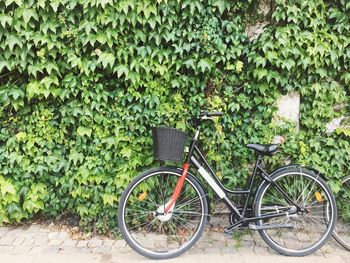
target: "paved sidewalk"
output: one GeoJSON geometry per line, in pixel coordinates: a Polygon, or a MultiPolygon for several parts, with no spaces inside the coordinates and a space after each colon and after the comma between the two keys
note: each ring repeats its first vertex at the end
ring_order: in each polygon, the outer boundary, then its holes
{"type": "MultiPolygon", "coordinates": [[[[152,261],[137,254],[130,249],[123,240],[113,240],[105,237],[99,236],[90,237],[85,240],[81,240],[81,236],[72,234],[72,232],[65,229],[60,229],[55,226],[49,226],[34,224],[28,227],[0,227],[0,262],[9,262],[13,263],[18,262],[62,262],[66,263],[73,262],[82,262],[86,263],[93,262],[152,262],[152,261]]],[[[273,251],[267,246],[256,232],[249,233],[240,237],[226,237],[220,232],[206,230],[206,231],[196,245],[186,253],[174,259],[162,261],[163,262],[179,262],[183,263],[197,261],[221,263],[230,262],[240,263],[238,262],[270,263],[274,261],[281,263],[315,262],[320,263],[324,262],[331,263],[350,263],[350,253],[338,246],[336,242],[331,240],[320,250],[314,254],[303,258],[297,258],[282,256],[273,251]]]]}

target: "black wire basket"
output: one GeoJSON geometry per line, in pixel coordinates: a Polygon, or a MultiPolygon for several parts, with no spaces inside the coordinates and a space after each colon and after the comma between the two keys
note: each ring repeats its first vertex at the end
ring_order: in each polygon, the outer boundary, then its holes
{"type": "Polygon", "coordinates": [[[180,130],[174,128],[164,127],[156,127],[152,129],[153,141],[153,145],[154,155],[155,159],[162,161],[171,161],[178,162],[182,161],[183,157],[184,149],[187,137],[186,133],[180,130]]]}

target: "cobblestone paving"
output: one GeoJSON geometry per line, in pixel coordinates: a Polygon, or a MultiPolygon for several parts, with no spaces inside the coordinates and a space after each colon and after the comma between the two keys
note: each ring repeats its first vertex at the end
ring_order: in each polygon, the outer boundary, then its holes
{"type": "MultiPolygon", "coordinates": [[[[59,230],[42,225],[34,224],[28,227],[0,227],[0,262],[6,262],[1,260],[1,256],[32,256],[49,257],[63,255],[73,255],[82,257],[88,255],[100,255],[102,260],[99,262],[120,262],[118,261],[107,261],[111,255],[122,257],[130,256],[139,260],[144,259],[130,249],[126,244],[124,240],[113,240],[105,237],[95,236],[85,240],[74,240],[66,230],[59,230]]],[[[201,238],[192,249],[189,250],[185,255],[178,257],[179,262],[189,257],[196,255],[200,257],[205,256],[214,256],[218,258],[228,256],[249,256],[249,258],[278,257],[279,262],[297,262],[283,260],[288,258],[278,254],[268,247],[256,232],[252,232],[234,237],[226,237],[223,233],[219,232],[206,230],[201,238]]],[[[337,259],[329,262],[350,262],[349,258],[350,253],[341,248],[335,241],[330,240],[323,248],[311,256],[305,257],[305,261],[297,261],[300,262],[323,262],[318,259],[324,259],[337,257],[337,259]]],[[[263,262],[258,260],[257,262],[263,262]]]]}

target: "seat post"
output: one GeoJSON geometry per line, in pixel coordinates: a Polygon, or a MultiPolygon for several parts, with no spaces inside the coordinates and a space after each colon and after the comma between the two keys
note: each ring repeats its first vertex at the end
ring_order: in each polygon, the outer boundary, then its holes
{"type": "Polygon", "coordinates": [[[262,161],[263,157],[263,155],[258,153],[257,151],[256,154],[256,160],[254,169],[253,174],[256,174],[257,170],[257,169],[259,165],[262,161]]]}

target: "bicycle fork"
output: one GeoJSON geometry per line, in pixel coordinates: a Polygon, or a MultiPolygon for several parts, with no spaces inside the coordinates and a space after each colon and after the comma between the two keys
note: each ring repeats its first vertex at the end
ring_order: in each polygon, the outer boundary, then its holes
{"type": "Polygon", "coordinates": [[[173,193],[169,201],[165,204],[164,213],[166,214],[175,207],[175,203],[180,195],[184,183],[187,176],[189,165],[189,164],[187,161],[183,166],[183,170],[181,175],[179,179],[178,180],[173,193]]]}
{"type": "MultiPolygon", "coordinates": [[[[231,210],[235,212],[238,217],[241,217],[240,213],[236,206],[227,198],[226,194],[210,175],[204,168],[204,167],[200,165],[198,161],[192,156],[191,159],[198,172],[204,179],[218,196],[228,205],[231,210]]],[[[188,172],[189,164],[190,163],[186,162],[183,167],[182,175],[180,177],[176,185],[173,193],[170,199],[165,205],[164,213],[166,214],[167,213],[174,208],[174,206],[180,194],[188,172]]]]}

